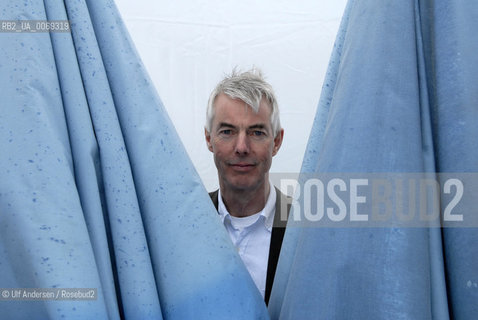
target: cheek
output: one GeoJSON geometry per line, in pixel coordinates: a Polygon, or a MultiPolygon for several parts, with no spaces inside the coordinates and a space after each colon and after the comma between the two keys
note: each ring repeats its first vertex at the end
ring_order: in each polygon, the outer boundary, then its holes
{"type": "Polygon", "coordinates": [[[226,157],[227,158],[223,152],[217,149],[215,149],[214,152],[214,161],[217,167],[222,166],[220,167],[225,166],[222,164],[226,161],[226,157]]]}
{"type": "Polygon", "coordinates": [[[217,158],[223,160],[229,158],[234,157],[235,152],[233,147],[230,143],[226,143],[223,141],[219,142],[217,142],[213,144],[213,151],[215,158],[217,158]]]}
{"type": "Polygon", "coordinates": [[[261,146],[258,146],[258,148],[256,148],[256,153],[260,159],[261,161],[270,163],[272,161],[273,153],[273,145],[272,143],[268,143],[261,146]]]}
{"type": "Polygon", "coordinates": [[[224,139],[217,138],[212,141],[212,145],[213,151],[215,154],[219,154],[227,152],[227,151],[230,147],[230,142],[229,144],[226,140],[225,142],[224,139]]]}

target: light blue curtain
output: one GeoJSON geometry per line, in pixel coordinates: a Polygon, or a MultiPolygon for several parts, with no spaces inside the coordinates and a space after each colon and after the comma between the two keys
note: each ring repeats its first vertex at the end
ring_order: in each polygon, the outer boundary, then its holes
{"type": "MultiPolygon", "coordinates": [[[[336,41],[302,167],[302,173],[353,172],[478,172],[478,27],[478,5],[477,1],[419,0],[388,1],[380,0],[349,0],[336,41]]],[[[475,319],[478,312],[478,230],[473,228],[301,228],[289,227],[286,233],[269,306],[272,319],[475,319]]]]}
{"type": "Polygon", "coordinates": [[[267,319],[268,315],[264,302],[231,244],[210,200],[171,123],[135,51],[113,2],[108,0],[24,1],[0,0],[0,20],[70,20],[72,33],[23,33],[7,32],[0,34],[0,288],[98,288],[97,300],[90,301],[0,301],[1,319],[118,319],[267,319]]]}

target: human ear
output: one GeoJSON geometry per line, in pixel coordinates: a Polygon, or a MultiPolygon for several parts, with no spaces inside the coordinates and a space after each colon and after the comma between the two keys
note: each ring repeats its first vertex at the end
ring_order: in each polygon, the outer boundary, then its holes
{"type": "Polygon", "coordinates": [[[206,128],[205,129],[205,138],[209,151],[213,152],[213,150],[211,142],[211,136],[209,132],[208,132],[206,128]]]}
{"type": "Polygon", "coordinates": [[[279,133],[278,133],[274,139],[274,144],[273,148],[272,155],[275,156],[280,148],[282,143],[284,134],[284,130],[282,128],[279,133]]]}

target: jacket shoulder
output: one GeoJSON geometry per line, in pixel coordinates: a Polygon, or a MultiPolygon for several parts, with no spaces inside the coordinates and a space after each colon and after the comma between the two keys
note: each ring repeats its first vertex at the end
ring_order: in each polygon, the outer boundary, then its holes
{"type": "Polygon", "coordinates": [[[212,192],[209,192],[209,195],[216,209],[218,208],[218,190],[216,190],[212,192]]]}
{"type": "Polygon", "coordinates": [[[292,203],[292,198],[288,196],[283,193],[276,187],[274,187],[276,191],[276,200],[274,222],[274,227],[278,227],[285,228],[286,226],[290,210],[292,203]]]}

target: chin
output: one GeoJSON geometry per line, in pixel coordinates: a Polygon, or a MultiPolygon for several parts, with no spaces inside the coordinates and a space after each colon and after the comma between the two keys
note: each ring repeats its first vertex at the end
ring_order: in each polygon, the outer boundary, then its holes
{"type": "Polygon", "coordinates": [[[227,184],[232,188],[233,188],[237,190],[246,190],[253,189],[257,188],[260,184],[260,182],[258,181],[252,181],[248,180],[246,181],[242,179],[236,179],[231,181],[227,184]]]}

